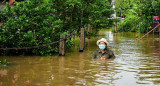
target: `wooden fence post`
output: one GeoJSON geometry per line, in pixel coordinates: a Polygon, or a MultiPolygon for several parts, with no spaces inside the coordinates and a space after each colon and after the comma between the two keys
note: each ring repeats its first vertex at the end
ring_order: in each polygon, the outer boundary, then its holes
{"type": "Polygon", "coordinates": [[[89,23],[88,28],[88,32],[91,33],[92,31],[92,27],[89,23]]]}
{"type": "Polygon", "coordinates": [[[65,56],[65,47],[66,35],[60,35],[60,39],[59,50],[59,56],[65,56]]]}
{"type": "Polygon", "coordinates": [[[115,33],[119,32],[117,30],[117,22],[115,22],[115,33]]]}
{"type": "MultiPolygon", "coordinates": [[[[159,29],[159,49],[160,47],[160,26],[158,27],[159,29]]],[[[160,53],[159,52],[159,54],[160,54],[160,53]]]]}
{"type": "Polygon", "coordinates": [[[81,28],[80,39],[80,47],[79,52],[83,52],[84,51],[85,43],[85,29],[83,28],[81,28]]]}
{"type": "Polygon", "coordinates": [[[153,41],[154,39],[154,29],[153,31],[153,41]]]}

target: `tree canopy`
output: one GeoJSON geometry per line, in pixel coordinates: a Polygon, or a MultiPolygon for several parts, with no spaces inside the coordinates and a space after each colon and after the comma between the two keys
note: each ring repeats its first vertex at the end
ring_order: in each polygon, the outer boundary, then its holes
{"type": "MultiPolygon", "coordinates": [[[[0,29],[0,48],[17,48],[26,47],[37,46],[49,43],[61,39],[58,37],[62,34],[66,34],[68,32],[72,31],[81,27],[87,27],[88,24],[90,24],[95,28],[93,29],[98,30],[100,28],[106,28],[110,26],[111,26],[113,21],[108,19],[113,12],[112,8],[111,10],[112,5],[110,4],[108,0],[24,0],[26,1],[19,2],[15,2],[13,7],[12,5],[12,7],[7,3],[6,7],[1,11],[0,12],[0,22],[4,24],[2,26],[0,29]]],[[[54,52],[58,52],[58,44],[54,44],[56,45],[50,45],[44,48],[40,48],[28,50],[23,50],[17,53],[18,54],[24,54],[31,53],[35,55],[50,55],[54,52]]],[[[0,53],[5,55],[15,53],[11,51],[4,52],[0,53]]],[[[70,42],[71,42],[69,39],[67,46],[71,46],[70,42]]]]}

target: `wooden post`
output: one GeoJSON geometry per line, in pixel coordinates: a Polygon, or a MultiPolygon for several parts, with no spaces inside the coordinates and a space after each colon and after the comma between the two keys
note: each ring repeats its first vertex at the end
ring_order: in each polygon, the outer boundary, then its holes
{"type": "Polygon", "coordinates": [[[66,35],[60,35],[60,39],[59,50],[59,56],[65,56],[65,47],[66,35]]]}
{"type": "Polygon", "coordinates": [[[88,39],[90,39],[90,35],[92,31],[92,27],[89,23],[88,26],[88,35],[89,35],[88,39]]]}
{"type": "Polygon", "coordinates": [[[115,22],[115,33],[117,33],[117,22],[115,22]]]}
{"type": "MultiPolygon", "coordinates": [[[[160,48],[160,25],[159,27],[159,50],[160,48]]],[[[159,54],[160,56],[160,51],[159,54]]]]}
{"type": "Polygon", "coordinates": [[[80,39],[80,47],[79,52],[83,52],[84,51],[85,43],[85,29],[83,28],[81,28],[80,39]]]}
{"type": "Polygon", "coordinates": [[[153,31],[153,41],[154,39],[154,29],[153,31]]]}
{"type": "Polygon", "coordinates": [[[138,35],[136,35],[136,40],[138,40],[138,35]]]}
{"type": "Polygon", "coordinates": [[[138,43],[138,35],[136,35],[136,43],[138,43]]]}
{"type": "Polygon", "coordinates": [[[88,28],[88,32],[91,33],[92,29],[92,27],[89,23],[88,28]]]}

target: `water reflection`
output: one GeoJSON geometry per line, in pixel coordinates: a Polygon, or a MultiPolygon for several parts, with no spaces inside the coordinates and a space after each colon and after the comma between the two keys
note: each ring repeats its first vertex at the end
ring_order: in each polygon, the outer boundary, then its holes
{"type": "Polygon", "coordinates": [[[113,63],[111,60],[111,62],[107,60],[96,60],[93,62],[96,66],[96,64],[100,66],[99,67],[96,72],[98,73],[94,75],[96,79],[95,78],[95,83],[94,84],[98,86],[109,85],[113,85],[114,84],[114,80],[116,80],[116,77],[113,77],[116,75],[116,71],[113,71],[114,67],[115,68],[113,63]]]}
{"type": "Polygon", "coordinates": [[[160,48],[160,42],[158,36],[155,34],[154,38],[152,38],[152,35],[136,42],[136,33],[118,33],[114,34],[110,31],[103,31],[99,34],[106,34],[106,36],[103,36],[105,38],[109,41],[110,45],[116,56],[116,59],[112,60],[102,60],[98,59],[92,60],[91,58],[93,51],[97,49],[96,41],[103,37],[102,36],[89,39],[87,39],[87,46],[84,52],[80,53],[79,54],[77,46],[72,52],[67,52],[66,56],[60,57],[56,55],[49,57],[22,57],[23,56],[15,57],[6,57],[9,61],[19,64],[5,69],[0,69],[0,86],[26,86],[24,85],[33,86],[38,86],[36,85],[43,86],[132,86],[156,86],[160,85],[160,48]]]}

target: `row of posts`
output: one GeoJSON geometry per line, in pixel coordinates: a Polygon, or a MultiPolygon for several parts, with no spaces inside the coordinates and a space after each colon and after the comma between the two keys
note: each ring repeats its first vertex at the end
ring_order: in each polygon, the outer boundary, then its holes
{"type": "MultiPolygon", "coordinates": [[[[66,45],[65,41],[67,41],[63,39],[66,39],[66,35],[60,35],[60,41],[61,39],[59,46],[59,56],[65,56],[65,46],[66,48],[65,43],[66,45]]],[[[85,28],[81,28],[80,31],[80,45],[79,52],[83,52],[85,47],[85,28]]],[[[88,28],[88,33],[91,33],[92,29],[92,27],[89,23],[88,28]]]]}

